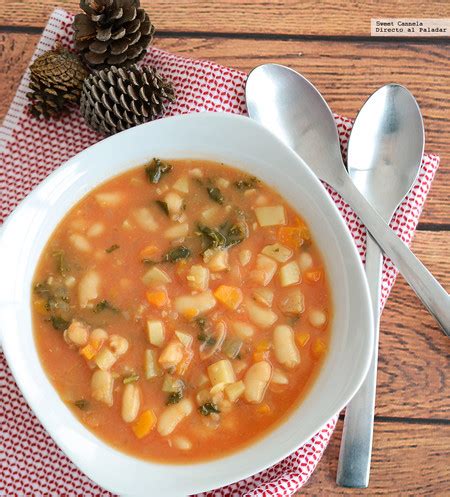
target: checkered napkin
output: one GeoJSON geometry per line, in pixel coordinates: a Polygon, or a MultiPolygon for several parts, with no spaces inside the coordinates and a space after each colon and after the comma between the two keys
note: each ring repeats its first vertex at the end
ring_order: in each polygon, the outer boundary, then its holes
{"type": "MultiPolygon", "coordinates": [[[[21,495],[34,496],[107,496],[112,495],[99,487],[79,471],[59,449],[43,428],[22,397],[7,366],[4,356],[0,355],[0,495],[11,496],[21,495]]],[[[24,76],[0,131],[0,218],[1,222],[23,198],[51,172],[70,157],[100,140],[101,136],[89,130],[78,113],[49,121],[33,119],[26,111],[26,96],[29,77],[28,71],[24,76]]],[[[207,61],[187,59],[152,47],[144,61],[153,65],[175,85],[177,101],[168,108],[166,115],[206,111],[221,111],[245,114],[244,92],[245,74],[207,61]]],[[[235,496],[290,496],[306,483],[326,449],[337,420],[336,415],[309,441],[283,461],[258,474],[223,488],[203,493],[202,497],[235,496]]],[[[435,155],[424,155],[420,174],[411,192],[398,209],[391,225],[400,237],[408,244],[411,240],[433,178],[439,164],[439,157],[435,155]]],[[[57,41],[72,49],[71,15],[62,10],[55,10],[52,14],[40,40],[34,57],[53,47],[57,41]]],[[[362,258],[365,252],[365,231],[352,209],[330,188],[329,193],[336,203],[352,234],[362,258]]],[[[396,278],[396,271],[390,261],[385,260],[383,270],[382,297],[380,304],[383,307],[396,278]]],[[[336,116],[343,152],[345,153],[352,123],[348,118],[336,116]]]]}

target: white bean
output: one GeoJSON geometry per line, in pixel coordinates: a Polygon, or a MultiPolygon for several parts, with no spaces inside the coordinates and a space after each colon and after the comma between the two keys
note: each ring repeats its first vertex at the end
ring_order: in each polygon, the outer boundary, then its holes
{"type": "Polygon", "coordinates": [[[265,361],[260,361],[251,366],[245,375],[244,379],[245,391],[244,395],[246,400],[251,403],[261,403],[263,399],[269,382],[271,377],[272,368],[269,362],[265,361]]]}
{"type": "Polygon", "coordinates": [[[123,337],[119,335],[114,334],[110,336],[109,341],[109,345],[113,353],[118,357],[126,353],[128,349],[129,345],[128,340],[123,337]]]}
{"type": "Polygon", "coordinates": [[[190,450],[192,447],[192,443],[190,440],[183,436],[178,436],[173,438],[173,445],[177,448],[181,450],[190,450]]]}
{"type": "Polygon", "coordinates": [[[107,371],[96,370],[93,375],[91,379],[91,389],[92,397],[97,400],[106,403],[110,408],[113,404],[113,393],[114,379],[111,373],[107,371]]]}
{"type": "Polygon", "coordinates": [[[303,272],[311,268],[313,264],[313,259],[311,255],[307,252],[302,252],[299,257],[299,265],[302,272],[303,272]]]}
{"type": "Polygon", "coordinates": [[[317,328],[321,328],[322,327],[326,324],[327,320],[327,316],[326,315],[323,311],[315,309],[310,311],[308,317],[309,317],[309,321],[311,325],[317,328]]]}
{"type": "Polygon", "coordinates": [[[154,218],[152,213],[149,208],[141,207],[142,208],[135,209],[133,213],[134,218],[138,224],[140,228],[146,231],[155,231],[158,229],[158,225],[154,218]]]}
{"type": "Polygon", "coordinates": [[[64,337],[67,342],[75,345],[81,347],[87,344],[89,337],[89,330],[86,325],[78,321],[74,320],[70,325],[68,329],[64,333],[64,337]]]}
{"type": "Polygon", "coordinates": [[[90,339],[93,341],[98,341],[102,343],[108,339],[108,335],[106,331],[100,328],[96,328],[91,332],[90,339]]]}
{"type": "Polygon", "coordinates": [[[263,328],[267,328],[274,324],[278,317],[271,309],[265,308],[258,305],[250,299],[247,299],[245,304],[247,311],[248,316],[251,321],[257,326],[263,328]]]}
{"type": "Polygon", "coordinates": [[[91,237],[95,237],[101,235],[105,230],[105,225],[101,223],[97,222],[90,226],[90,227],[87,232],[87,236],[91,237]]]}
{"type": "Polygon", "coordinates": [[[275,355],[278,362],[289,368],[292,368],[296,366],[300,363],[300,354],[295,343],[293,329],[286,325],[279,325],[275,327],[273,335],[273,342],[275,355]]]}
{"type": "Polygon", "coordinates": [[[140,394],[139,387],[134,383],[128,383],[125,387],[123,392],[122,401],[122,408],[121,412],[122,418],[125,422],[129,423],[135,420],[138,414],[140,406],[140,394]]]}
{"type": "Polygon", "coordinates": [[[83,236],[79,234],[75,233],[71,235],[70,236],[70,240],[73,246],[78,250],[82,252],[90,252],[91,250],[91,245],[89,241],[83,236]]]}
{"type": "Polygon", "coordinates": [[[271,382],[272,383],[279,385],[285,385],[289,383],[289,380],[285,373],[281,370],[277,368],[274,368],[272,377],[271,382]]]}
{"type": "Polygon", "coordinates": [[[161,436],[166,436],[173,432],[179,423],[186,417],[192,413],[193,409],[193,405],[190,399],[183,399],[178,403],[167,407],[160,416],[158,420],[157,429],[161,436]]]}
{"type": "Polygon", "coordinates": [[[85,308],[90,301],[95,299],[98,297],[100,282],[100,275],[95,271],[91,270],[84,274],[84,275],[81,279],[78,286],[78,296],[79,304],[81,308],[85,308]]]}
{"type": "Polygon", "coordinates": [[[122,200],[122,194],[118,192],[100,192],[102,193],[96,193],[95,198],[99,204],[103,207],[114,207],[120,204],[122,200]]]}

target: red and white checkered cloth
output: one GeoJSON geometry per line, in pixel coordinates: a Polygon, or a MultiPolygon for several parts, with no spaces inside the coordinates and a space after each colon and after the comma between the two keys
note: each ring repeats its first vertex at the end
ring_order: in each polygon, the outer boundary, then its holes
{"type": "MultiPolygon", "coordinates": [[[[59,449],[43,428],[22,397],[7,366],[4,356],[0,353],[0,494],[9,497],[20,495],[33,496],[43,495],[98,496],[111,496],[109,492],[103,490],[81,473],[59,449]]],[[[52,121],[36,120],[26,112],[26,95],[29,78],[28,71],[24,76],[0,131],[0,223],[21,200],[52,171],[69,158],[102,138],[87,127],[78,113],[52,121]]],[[[244,92],[245,74],[207,61],[187,59],[153,48],[143,61],[153,65],[175,85],[177,101],[168,108],[166,115],[206,111],[222,111],[245,114],[244,92]]],[[[337,420],[336,415],[309,441],[286,459],[263,472],[229,486],[202,494],[203,497],[233,496],[290,496],[306,483],[319,461],[329,441],[337,420]]],[[[439,156],[428,154],[423,159],[420,174],[412,190],[399,208],[391,226],[405,242],[410,243],[433,178],[439,164],[439,156]]],[[[71,24],[73,16],[62,10],[56,10],[51,16],[38,45],[34,57],[53,47],[57,41],[73,49],[71,24]]],[[[355,214],[337,194],[329,188],[329,193],[338,206],[353,236],[362,258],[365,251],[365,231],[355,214]]],[[[390,262],[385,260],[383,271],[382,298],[380,305],[384,306],[397,273],[390,262]]],[[[348,118],[336,116],[343,152],[345,153],[352,123],[348,118]]]]}

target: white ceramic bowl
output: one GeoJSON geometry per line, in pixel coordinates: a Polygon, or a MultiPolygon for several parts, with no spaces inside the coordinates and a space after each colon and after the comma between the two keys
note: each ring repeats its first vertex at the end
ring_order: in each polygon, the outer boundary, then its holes
{"type": "Polygon", "coordinates": [[[162,495],[166,497],[186,495],[222,486],[249,476],[275,463],[299,447],[346,405],[361,384],[368,368],[373,339],[373,329],[368,290],[361,262],[349,233],[337,209],[320,183],[299,157],[261,126],[247,118],[229,114],[203,113],[168,118],[134,128],[102,141],[77,155],[53,173],[20,204],[4,225],[0,240],[0,334],[4,352],[16,380],[27,401],[45,428],[63,451],[86,475],[106,489],[121,495],[133,496],[162,495]],[[155,156],[165,158],[190,158],[211,159],[233,165],[258,176],[281,193],[307,221],[322,252],[332,291],[334,313],[330,350],[318,377],[303,402],[283,424],[253,445],[221,459],[189,465],[172,465],[147,462],[121,453],[102,442],[80,424],[60,399],[42,369],[33,340],[30,306],[32,279],[39,256],[52,232],[69,208],[95,186],[131,167],[142,164],[155,156]]]}

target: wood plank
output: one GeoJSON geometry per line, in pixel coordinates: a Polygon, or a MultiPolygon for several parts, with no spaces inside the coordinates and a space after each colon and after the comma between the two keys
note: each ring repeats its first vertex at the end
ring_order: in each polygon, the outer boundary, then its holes
{"type": "MultiPolygon", "coordinates": [[[[390,0],[358,2],[337,2],[333,0],[325,0],[318,2],[314,0],[276,0],[268,2],[264,0],[211,0],[207,2],[200,0],[179,0],[170,3],[170,8],[166,0],[142,0],[141,4],[148,10],[154,23],[159,30],[182,31],[249,33],[273,34],[278,33],[297,35],[370,36],[370,19],[383,17],[412,18],[441,18],[450,17],[450,4],[445,0],[413,0],[406,2],[395,2],[395,6],[390,0]]],[[[4,0],[0,5],[0,25],[43,26],[54,7],[61,7],[73,12],[78,12],[78,0],[4,0]]]]}
{"type": "Polygon", "coordinates": [[[343,421],[339,421],[336,431],[319,465],[307,484],[298,494],[303,496],[326,497],[347,495],[386,496],[409,496],[434,497],[448,495],[450,476],[450,467],[448,463],[450,455],[450,426],[416,425],[401,423],[375,423],[373,453],[370,486],[365,490],[349,489],[337,487],[335,482],[341,433],[343,421]]]}
{"type": "MultiPolygon", "coordinates": [[[[246,71],[258,64],[273,61],[286,64],[300,71],[312,80],[324,94],[334,111],[353,117],[368,95],[378,87],[392,80],[406,85],[416,96],[423,110],[427,135],[427,150],[441,154],[441,165],[420,221],[424,223],[449,224],[450,174],[450,101],[446,84],[450,77],[449,51],[447,47],[410,44],[329,42],[307,41],[302,42],[214,39],[164,38],[157,41],[159,47],[190,57],[211,59],[219,63],[246,71]]],[[[26,67],[39,37],[35,35],[0,32],[0,116],[4,116],[19,80],[26,67]]]]}

